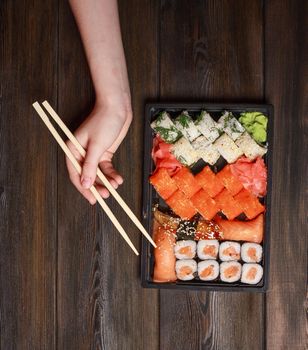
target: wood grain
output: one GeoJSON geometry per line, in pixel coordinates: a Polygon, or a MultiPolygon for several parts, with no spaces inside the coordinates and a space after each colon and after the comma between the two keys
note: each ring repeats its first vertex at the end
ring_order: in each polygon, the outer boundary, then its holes
{"type": "MultiPolygon", "coordinates": [[[[143,150],[144,103],[146,99],[156,99],[158,95],[157,38],[158,17],[159,3],[154,0],[149,1],[135,0],[130,1],[120,0],[119,9],[123,40],[127,63],[131,89],[134,118],[127,136],[118,151],[115,158],[115,166],[124,175],[124,183],[119,190],[121,195],[139,217],[141,216],[143,166],[142,162],[143,150]]],[[[140,285],[140,259],[133,256],[111,231],[103,217],[99,215],[99,228],[105,232],[103,245],[106,253],[103,265],[104,284],[109,286],[108,290],[103,288],[103,304],[105,321],[101,331],[105,342],[106,349],[147,349],[151,350],[158,349],[159,339],[159,300],[157,291],[142,289],[140,285]]],[[[124,212],[112,199],[111,201],[115,213],[141,252],[141,235],[124,212]]]]}
{"type": "Polygon", "coordinates": [[[54,349],[56,342],[56,273],[55,269],[56,263],[57,219],[56,196],[57,180],[56,145],[49,140],[49,134],[31,106],[33,101],[47,96],[56,99],[57,60],[57,1],[35,2],[19,1],[16,9],[16,2],[2,1],[0,5],[0,40],[1,44],[0,63],[1,67],[0,90],[0,228],[0,348],[4,350],[15,349],[54,349]],[[44,60],[41,53],[38,48],[44,53],[44,60]]]}
{"type": "Polygon", "coordinates": [[[265,38],[266,46],[266,98],[275,105],[275,131],[272,218],[271,243],[271,260],[270,289],[267,295],[267,323],[267,349],[307,349],[308,345],[307,338],[308,325],[307,320],[307,211],[307,123],[308,107],[307,103],[308,89],[307,83],[308,73],[307,27],[308,5],[305,1],[273,1],[267,2],[265,7],[266,21],[266,34],[265,38]]]}
{"type": "MultiPolygon", "coordinates": [[[[139,278],[139,259],[131,251],[99,208],[90,208],[86,201],[74,190],[67,179],[62,154],[59,161],[60,176],[59,189],[59,238],[58,313],[59,323],[58,346],[64,349],[71,348],[90,349],[157,349],[159,340],[158,333],[158,292],[141,290],[139,278]],[[67,199],[75,204],[74,209],[67,206],[67,199]],[[80,215],[75,215],[76,210],[80,215]]],[[[123,173],[125,180],[121,190],[121,195],[138,216],[141,212],[142,171],[141,166],[143,135],[143,109],[145,96],[157,97],[157,54],[155,50],[157,10],[156,2],[133,1],[129,4],[120,0],[119,6],[123,36],[131,82],[134,116],[134,121],[127,137],[116,156],[115,163],[119,171],[123,173]],[[148,75],[143,75],[143,67],[136,62],[146,62],[148,75]],[[139,20],[133,23],[130,19],[137,15],[139,20]],[[153,26],[145,28],[147,21],[153,22],[153,26]]],[[[59,113],[71,124],[77,123],[76,116],[86,117],[84,111],[89,111],[93,94],[88,72],[77,30],[67,5],[60,3],[60,17],[59,94],[59,113]]],[[[108,203],[136,246],[140,248],[140,233],[113,199],[108,199],[108,203]]]]}
{"type": "MultiPolygon", "coordinates": [[[[265,101],[275,104],[275,131],[271,243],[270,289],[267,294],[185,292],[145,290],[140,287],[139,259],[132,254],[101,210],[90,206],[71,185],[62,154],[31,106],[34,100],[49,100],[71,129],[75,129],[91,110],[94,99],[93,89],[80,38],[67,2],[59,1],[0,1],[0,276],[0,350],[46,349],[165,350],[303,349],[307,348],[307,195],[307,62],[307,1],[211,0],[207,1],[161,0],[119,0],[119,9],[132,93],[134,120],[128,135],[115,158],[116,166],[126,179],[120,193],[137,215],[141,215],[144,100],[205,101],[265,101]]],[[[140,233],[111,198],[108,202],[138,248],[140,244],[140,233]]]]}
{"type": "MultiPolygon", "coordinates": [[[[63,152],[58,150],[58,170],[59,174],[58,189],[58,261],[57,298],[58,332],[57,345],[59,349],[96,349],[100,343],[100,327],[101,321],[100,292],[102,278],[101,257],[101,236],[96,227],[96,208],[90,206],[86,200],[77,192],[70,182],[67,173],[63,152]]],[[[58,111],[60,116],[73,131],[89,113],[94,99],[91,79],[76,25],[67,2],[59,2],[59,61],[58,84],[58,111]]]]}
{"type": "MultiPolygon", "coordinates": [[[[263,101],[263,59],[262,4],[258,1],[207,1],[195,1],[193,6],[185,1],[162,1],[160,39],[161,37],[160,68],[160,95],[162,100],[243,101],[263,101]]],[[[160,347],[165,350],[172,349],[254,349],[258,350],[263,348],[263,294],[231,293],[209,293],[160,291],[160,347]],[[249,322],[243,321],[249,317],[249,322]]]]}

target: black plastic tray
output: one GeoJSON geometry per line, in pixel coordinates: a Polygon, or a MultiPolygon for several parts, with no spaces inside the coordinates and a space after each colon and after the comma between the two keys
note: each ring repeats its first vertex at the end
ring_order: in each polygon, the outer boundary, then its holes
{"type": "Polygon", "coordinates": [[[154,165],[151,156],[151,152],[154,134],[150,126],[150,124],[156,114],[165,110],[175,115],[186,109],[193,116],[197,114],[202,110],[208,111],[214,119],[218,119],[222,111],[227,110],[233,112],[236,117],[239,113],[247,111],[258,111],[265,114],[268,118],[268,128],[267,133],[268,151],[265,157],[265,163],[267,167],[268,178],[267,181],[267,194],[265,198],[266,211],[265,215],[263,249],[263,278],[257,285],[247,285],[239,282],[233,283],[227,283],[219,281],[205,282],[197,280],[187,281],[179,281],[168,283],[159,283],[153,282],[152,277],[154,264],[153,247],[143,236],[142,241],[141,268],[141,282],[143,287],[148,288],[174,289],[189,290],[226,291],[265,292],[268,287],[269,261],[270,249],[270,222],[272,178],[273,133],[273,106],[266,104],[249,104],[199,103],[148,103],[145,109],[144,153],[143,203],[143,223],[148,232],[152,234],[153,211],[152,210],[153,204],[158,201],[158,196],[156,192],[149,182],[149,177],[154,169],[154,165]]]}

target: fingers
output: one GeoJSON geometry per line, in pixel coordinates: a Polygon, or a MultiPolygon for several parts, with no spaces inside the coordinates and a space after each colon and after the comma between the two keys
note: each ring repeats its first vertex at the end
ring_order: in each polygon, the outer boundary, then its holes
{"type": "MultiPolygon", "coordinates": [[[[66,162],[70,180],[79,192],[88,200],[91,205],[93,205],[97,202],[94,196],[89,189],[85,189],[82,185],[80,176],[72,164],[70,160],[66,157],[66,162]]],[[[110,195],[109,191],[99,182],[95,184],[95,186],[97,190],[102,197],[102,198],[107,199],[110,195]]],[[[82,162],[83,158],[82,157],[78,151],[70,141],[68,140],[66,143],[76,159],[80,162],[82,162]]],[[[116,188],[118,187],[118,183],[112,178],[109,178],[110,181],[113,187],[116,188]]],[[[96,171],[97,167],[95,169],[95,175],[93,175],[93,178],[96,174],[96,171]]],[[[91,157],[90,160],[91,162],[91,157]]]]}
{"type": "Polygon", "coordinates": [[[124,182],[122,177],[114,168],[111,161],[103,161],[100,163],[100,167],[102,171],[107,177],[109,180],[109,181],[115,189],[124,182]]]}
{"type": "Polygon", "coordinates": [[[99,185],[97,185],[95,186],[97,190],[102,197],[102,198],[106,199],[109,198],[110,194],[108,190],[107,191],[106,187],[99,185]]]}
{"type": "Polygon", "coordinates": [[[78,173],[75,169],[70,160],[66,157],[66,162],[70,180],[79,192],[88,200],[90,204],[94,205],[96,202],[96,200],[90,190],[84,189],[81,185],[80,181],[80,177],[78,173]]]}
{"type": "Polygon", "coordinates": [[[85,159],[83,164],[82,171],[81,180],[81,184],[84,189],[88,189],[92,186],[95,181],[98,164],[101,156],[104,150],[102,150],[100,145],[98,143],[92,142],[90,140],[90,142],[88,146],[85,159]]]}

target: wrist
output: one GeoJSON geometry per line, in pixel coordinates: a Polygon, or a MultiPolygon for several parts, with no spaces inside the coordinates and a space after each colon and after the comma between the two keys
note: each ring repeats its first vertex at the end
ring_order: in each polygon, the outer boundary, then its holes
{"type": "Polygon", "coordinates": [[[107,111],[113,114],[116,114],[125,119],[132,118],[132,114],[131,99],[130,92],[116,90],[118,91],[102,91],[96,92],[95,108],[101,110],[107,111]]]}

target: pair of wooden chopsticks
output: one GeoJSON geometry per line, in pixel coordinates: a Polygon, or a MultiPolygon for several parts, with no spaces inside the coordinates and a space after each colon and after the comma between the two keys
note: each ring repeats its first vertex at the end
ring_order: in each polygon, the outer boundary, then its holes
{"type": "MultiPolygon", "coordinates": [[[[156,247],[155,243],[140,222],[136,216],[109,182],[108,180],[99,168],[97,168],[97,175],[98,177],[113,196],[122,208],[141,232],[150,242],[155,247],[156,247]]],[[[68,147],[50,121],[47,115],[38,102],[34,102],[33,106],[51,133],[73,165],[80,176],[82,168],[68,147]]],[[[90,190],[102,208],[110,219],[121,235],[132,249],[136,255],[140,255],[121,225],[108,206],[98,192],[93,184],[90,189],[90,190]]],[[[83,157],[85,157],[86,153],[85,149],[83,148],[75,137],[66,126],[58,115],[46,100],[42,104],[53,119],[76,148],[83,157]]]]}

